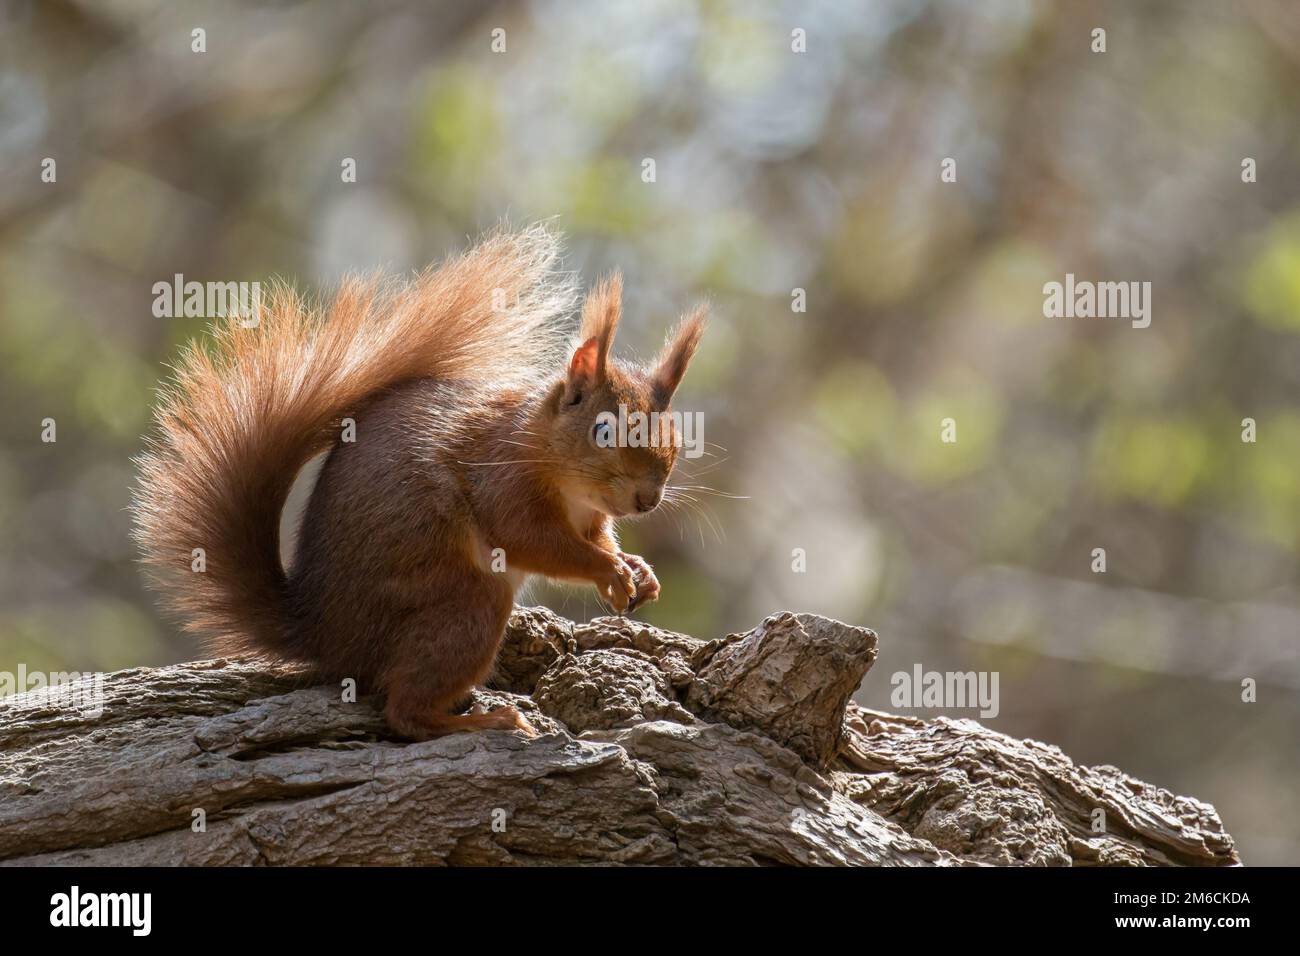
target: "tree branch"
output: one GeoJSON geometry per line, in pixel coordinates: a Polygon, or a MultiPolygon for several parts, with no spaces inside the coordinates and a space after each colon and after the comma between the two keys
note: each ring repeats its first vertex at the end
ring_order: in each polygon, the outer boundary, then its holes
{"type": "Polygon", "coordinates": [[[954,865],[971,863],[1221,865],[1238,859],[1213,807],[1141,783],[1110,767],[1077,767],[1055,747],[1006,737],[966,720],[922,720],[865,711],[848,700],[877,656],[875,633],[812,615],[779,614],[744,633],[709,642],[614,617],[577,625],[540,608],[519,608],[511,620],[492,689],[474,693],[488,707],[514,702],[543,733],[532,741],[504,731],[457,735],[411,744],[389,736],[371,699],[345,704],[339,687],[311,686],[301,672],[258,661],[207,661],[108,674],[99,715],[79,713],[38,692],[0,700],[0,860],[7,864],[501,864],[556,863],[954,865]]]}

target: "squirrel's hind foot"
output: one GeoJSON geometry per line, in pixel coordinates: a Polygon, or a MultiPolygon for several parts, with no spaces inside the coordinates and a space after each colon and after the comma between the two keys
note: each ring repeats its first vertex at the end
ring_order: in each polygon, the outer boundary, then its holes
{"type": "Polygon", "coordinates": [[[403,737],[416,741],[422,741],[465,731],[502,730],[518,731],[527,737],[536,737],[538,732],[522,713],[512,706],[505,706],[490,712],[474,712],[463,714],[432,714],[418,720],[397,716],[391,713],[386,715],[390,728],[403,737]]]}

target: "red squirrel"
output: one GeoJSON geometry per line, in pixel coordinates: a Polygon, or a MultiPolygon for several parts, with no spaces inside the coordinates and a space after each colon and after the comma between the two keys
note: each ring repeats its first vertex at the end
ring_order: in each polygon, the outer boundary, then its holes
{"type": "Polygon", "coordinates": [[[613,521],[656,508],[676,460],[675,441],[644,447],[606,447],[592,438],[602,411],[666,412],[701,339],[706,309],[697,307],[671,332],[657,360],[643,368],[610,355],[621,312],[621,279],[616,275],[598,284],[583,301],[578,345],[566,348],[563,321],[576,304],[573,279],[556,272],[558,240],[536,225],[520,232],[497,231],[471,250],[405,283],[355,279],[345,282],[326,308],[310,306],[289,288],[277,284],[256,318],[235,315],[218,322],[212,346],[189,345],[156,411],[157,432],[139,460],[135,534],[154,583],[190,631],[209,635],[219,654],[257,654],[310,663],[325,678],[355,678],[361,690],[384,694],[386,723],[399,736],[421,740],[465,729],[534,730],[514,707],[479,714],[453,711],[490,672],[518,589],[528,574],[591,583],[619,613],[658,598],[659,584],[645,559],[620,551],[613,521]],[[304,463],[328,450],[303,518],[296,557],[287,573],[279,558],[280,511],[304,463]],[[346,418],[354,421],[355,441],[341,440],[346,418]]]}

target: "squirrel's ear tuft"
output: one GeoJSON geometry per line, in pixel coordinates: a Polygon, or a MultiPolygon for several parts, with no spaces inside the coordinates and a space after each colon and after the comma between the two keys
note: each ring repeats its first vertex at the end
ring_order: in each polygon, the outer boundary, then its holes
{"type": "Polygon", "coordinates": [[[620,273],[616,271],[599,282],[588,294],[584,302],[582,312],[581,336],[585,342],[593,338],[598,342],[596,377],[598,381],[604,379],[606,367],[621,314],[622,279],[620,273]]]}
{"type": "Polygon", "coordinates": [[[702,337],[708,310],[706,305],[699,305],[688,314],[668,337],[652,371],[652,382],[656,399],[659,405],[666,407],[680,384],[702,337]]]}
{"type": "Polygon", "coordinates": [[[565,403],[574,403],[581,399],[583,392],[597,382],[598,357],[600,344],[596,337],[590,337],[573,352],[568,369],[565,393],[565,403]]]}

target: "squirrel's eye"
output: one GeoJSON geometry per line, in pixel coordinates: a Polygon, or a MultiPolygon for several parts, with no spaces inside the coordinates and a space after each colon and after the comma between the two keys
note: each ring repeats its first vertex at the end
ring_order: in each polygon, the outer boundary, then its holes
{"type": "Polygon", "coordinates": [[[593,429],[592,435],[595,442],[598,447],[609,447],[612,443],[612,429],[609,422],[603,420],[596,423],[593,429]]]}

